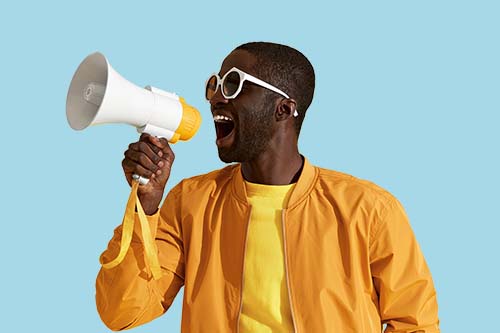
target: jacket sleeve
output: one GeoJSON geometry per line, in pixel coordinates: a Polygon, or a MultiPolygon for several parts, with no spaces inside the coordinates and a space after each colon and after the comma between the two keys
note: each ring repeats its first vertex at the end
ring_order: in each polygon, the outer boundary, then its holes
{"type": "MultiPolygon", "coordinates": [[[[129,250],[121,263],[116,267],[109,269],[100,268],[96,281],[96,301],[97,309],[102,320],[109,329],[116,331],[132,328],[153,320],[167,311],[184,282],[184,263],[182,234],[178,201],[173,190],[168,195],[160,211],[154,215],[148,217],[150,229],[155,233],[154,237],[158,250],[158,256],[163,275],[159,280],[154,280],[145,262],[143,246],[137,212],[135,215],[134,232],[129,250]]],[[[115,231],[107,249],[101,255],[103,262],[108,262],[117,256],[120,246],[122,228],[120,225],[115,231]]]]}
{"type": "Polygon", "coordinates": [[[379,300],[379,310],[382,322],[387,325],[385,332],[412,332],[419,333],[440,332],[439,327],[437,300],[436,293],[430,272],[409,223],[403,208],[395,198],[381,210],[380,219],[373,230],[373,235],[370,246],[370,264],[374,285],[377,291],[379,300]]]}

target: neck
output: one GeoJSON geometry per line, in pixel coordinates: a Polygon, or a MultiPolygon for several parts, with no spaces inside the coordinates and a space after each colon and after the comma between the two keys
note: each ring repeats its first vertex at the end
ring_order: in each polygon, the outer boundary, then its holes
{"type": "Polygon", "coordinates": [[[276,149],[276,147],[271,146],[256,158],[247,162],[243,162],[241,168],[244,180],[254,183],[270,185],[285,185],[297,181],[299,171],[301,171],[303,164],[303,160],[298,151],[297,145],[294,146],[287,149],[276,149]]]}

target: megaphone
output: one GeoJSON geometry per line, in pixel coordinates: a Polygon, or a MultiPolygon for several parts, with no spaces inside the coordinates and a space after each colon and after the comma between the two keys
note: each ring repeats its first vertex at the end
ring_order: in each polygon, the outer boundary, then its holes
{"type": "MultiPolygon", "coordinates": [[[[91,125],[110,123],[125,123],[136,127],[139,133],[147,133],[159,137],[165,137],[171,144],[181,140],[189,140],[197,131],[201,123],[201,116],[197,109],[187,104],[184,99],[173,93],[149,86],[142,88],[128,81],[113,69],[103,54],[96,52],[86,57],[81,63],[73,76],[67,95],[66,106],[66,115],[70,126],[76,130],[82,130],[91,125]]],[[[147,183],[146,179],[133,175],[142,183],[147,183]]]]}

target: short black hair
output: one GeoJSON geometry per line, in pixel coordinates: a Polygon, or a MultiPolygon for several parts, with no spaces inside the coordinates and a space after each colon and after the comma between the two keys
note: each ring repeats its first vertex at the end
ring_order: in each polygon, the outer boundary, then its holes
{"type": "Polygon", "coordinates": [[[315,87],[315,76],[313,66],[305,56],[299,51],[291,47],[285,45],[268,42],[250,42],[239,46],[234,50],[244,50],[256,57],[255,73],[261,79],[275,86],[297,101],[297,110],[299,114],[296,119],[295,128],[298,136],[300,131],[306,112],[312,101],[315,87]]]}

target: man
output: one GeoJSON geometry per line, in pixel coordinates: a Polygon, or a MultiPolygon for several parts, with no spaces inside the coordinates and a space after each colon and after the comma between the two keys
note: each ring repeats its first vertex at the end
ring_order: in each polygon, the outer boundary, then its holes
{"type": "MultiPolygon", "coordinates": [[[[220,170],[184,180],[172,189],[158,211],[174,157],[166,140],[144,135],[125,152],[123,168],[129,184],[134,173],[152,179],[148,184],[139,186],[138,195],[155,238],[162,274],[160,280],[153,279],[144,254],[140,232],[134,232],[131,248],[118,267],[100,270],[96,283],[98,312],[108,327],[114,330],[130,328],[147,322],[163,314],[169,307],[180,288],[184,286],[182,332],[382,332],[383,323],[387,325],[386,332],[439,332],[436,297],[430,273],[399,202],[389,193],[372,183],[341,173],[312,166],[298,151],[297,140],[306,111],[312,100],[314,88],[314,71],[306,57],[291,47],[269,43],[249,43],[238,47],[225,59],[219,72],[207,81],[206,96],[210,103],[216,129],[219,156],[225,163],[238,162],[220,170]]],[[[117,256],[121,234],[120,226],[101,258],[104,263],[117,256]]]]}

